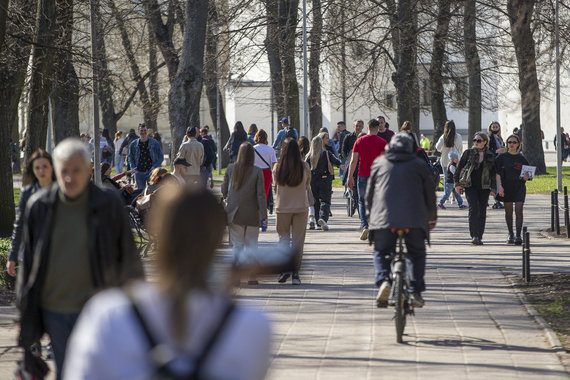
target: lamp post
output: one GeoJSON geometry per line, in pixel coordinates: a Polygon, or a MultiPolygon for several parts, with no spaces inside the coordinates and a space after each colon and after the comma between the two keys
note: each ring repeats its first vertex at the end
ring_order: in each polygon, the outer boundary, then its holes
{"type": "Polygon", "coordinates": [[[559,43],[559,0],[556,0],[555,7],[555,47],[556,69],[556,143],[555,145],[557,161],[557,187],[559,194],[562,190],[562,152],[564,144],[561,138],[561,128],[560,105],[560,66],[559,43]]]}
{"type": "Polygon", "coordinates": [[[215,40],[216,54],[215,60],[216,92],[216,124],[218,148],[218,175],[221,175],[222,169],[222,139],[220,109],[220,99],[219,76],[219,46],[218,42],[219,38],[219,31],[220,27],[219,23],[214,23],[212,26],[212,31],[214,35],[215,40]]]}
{"type": "Polygon", "coordinates": [[[308,89],[307,80],[307,30],[306,21],[307,17],[306,4],[306,0],[303,0],[303,68],[303,114],[303,134],[308,137],[310,137],[309,134],[308,124],[309,120],[308,100],[307,89],[308,89]]]}
{"type": "Polygon", "coordinates": [[[94,172],[94,183],[101,186],[100,163],[100,145],[99,126],[100,122],[99,117],[99,106],[97,93],[98,85],[98,81],[96,67],[98,54],[97,47],[97,33],[95,21],[95,11],[98,7],[97,0],[90,0],[90,12],[91,34],[91,42],[92,90],[93,112],[93,138],[94,154],[93,158],[94,172]]]}

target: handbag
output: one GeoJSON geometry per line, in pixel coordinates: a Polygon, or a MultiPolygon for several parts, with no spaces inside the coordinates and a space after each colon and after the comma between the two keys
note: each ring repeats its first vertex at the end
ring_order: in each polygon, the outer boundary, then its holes
{"type": "Polygon", "coordinates": [[[474,156],[471,156],[464,167],[461,169],[459,177],[459,181],[458,183],[460,187],[466,188],[471,186],[471,176],[473,168],[474,168],[473,161],[474,156]]]}

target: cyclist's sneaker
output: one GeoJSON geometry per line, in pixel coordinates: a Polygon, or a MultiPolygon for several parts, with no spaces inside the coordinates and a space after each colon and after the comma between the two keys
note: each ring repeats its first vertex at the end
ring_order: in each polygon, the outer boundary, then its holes
{"type": "Polygon", "coordinates": [[[329,228],[327,224],[323,219],[319,219],[318,221],[318,225],[322,228],[323,231],[328,231],[329,229],[329,228]]]}
{"type": "Polygon", "coordinates": [[[523,241],[521,236],[519,235],[517,235],[514,240],[514,244],[517,245],[522,245],[523,241]]]}
{"type": "Polygon", "coordinates": [[[441,203],[440,203],[436,205],[438,206],[437,207],[441,209],[446,209],[445,205],[441,203]]]}
{"type": "Polygon", "coordinates": [[[291,275],[291,273],[289,272],[283,272],[285,273],[281,273],[279,278],[278,281],[280,283],[285,283],[287,280],[291,275]]]}
{"type": "Polygon", "coordinates": [[[382,308],[384,308],[388,306],[388,301],[391,291],[391,285],[389,281],[384,281],[381,285],[379,289],[376,297],[376,301],[377,307],[382,308]]]}
{"type": "Polygon", "coordinates": [[[411,298],[410,296],[411,302],[411,306],[415,308],[421,308],[424,306],[425,302],[422,297],[420,293],[411,293],[411,298]]]}
{"type": "Polygon", "coordinates": [[[511,245],[515,243],[514,237],[513,234],[509,234],[507,240],[507,244],[511,245]]]}
{"type": "Polygon", "coordinates": [[[363,228],[360,236],[360,240],[362,240],[364,241],[368,239],[368,236],[369,232],[368,228],[363,228]]]}

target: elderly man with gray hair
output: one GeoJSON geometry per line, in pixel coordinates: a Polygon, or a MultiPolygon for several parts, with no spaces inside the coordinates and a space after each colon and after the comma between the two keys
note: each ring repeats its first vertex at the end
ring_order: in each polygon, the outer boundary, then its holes
{"type": "Polygon", "coordinates": [[[18,276],[17,291],[17,302],[21,313],[19,343],[25,350],[25,365],[28,370],[32,367],[29,347],[47,333],[51,339],[56,367],[57,378],[60,379],[68,338],[79,314],[87,300],[100,289],[125,284],[129,279],[143,277],[142,265],[136,250],[128,219],[120,198],[112,190],[100,188],[89,181],[90,171],[90,160],[86,146],[78,139],[66,139],[55,148],[53,156],[57,183],[50,188],[35,193],[28,203],[24,221],[24,233],[21,256],[24,260],[18,276]]]}

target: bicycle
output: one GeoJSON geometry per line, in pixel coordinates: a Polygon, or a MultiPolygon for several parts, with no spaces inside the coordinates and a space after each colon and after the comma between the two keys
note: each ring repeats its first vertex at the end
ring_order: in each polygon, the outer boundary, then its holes
{"type": "Polygon", "coordinates": [[[414,315],[414,308],[412,307],[409,290],[411,285],[410,282],[409,268],[407,264],[408,259],[407,252],[403,250],[404,236],[410,231],[407,229],[398,229],[392,228],[391,232],[397,234],[397,251],[391,253],[390,257],[391,261],[391,272],[392,286],[388,306],[395,306],[395,315],[394,315],[397,343],[403,343],[402,336],[405,328],[407,315],[414,315]]]}
{"type": "Polygon", "coordinates": [[[351,189],[345,186],[345,194],[347,202],[347,216],[352,217],[358,207],[358,201],[355,188],[351,189]]]}

